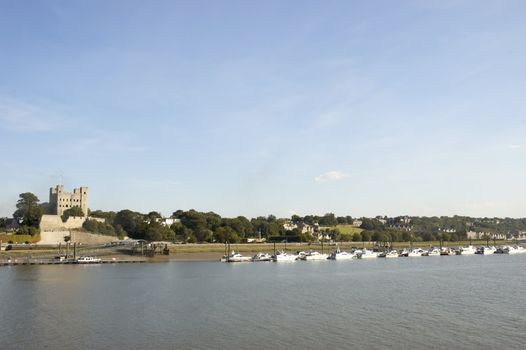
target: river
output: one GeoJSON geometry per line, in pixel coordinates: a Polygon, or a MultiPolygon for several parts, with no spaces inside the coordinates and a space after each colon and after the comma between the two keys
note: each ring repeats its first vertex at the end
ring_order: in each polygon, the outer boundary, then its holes
{"type": "Polygon", "coordinates": [[[496,255],[492,256],[464,256],[279,263],[254,263],[184,262],[79,266],[72,265],[0,267],[0,349],[201,349],[364,349],[447,348],[480,349],[501,348],[522,349],[526,343],[526,255],[496,255]]]}

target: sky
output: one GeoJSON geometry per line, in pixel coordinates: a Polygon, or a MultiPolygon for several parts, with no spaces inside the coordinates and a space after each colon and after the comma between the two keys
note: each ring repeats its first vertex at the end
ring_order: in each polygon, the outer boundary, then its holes
{"type": "Polygon", "coordinates": [[[501,0],[311,1],[98,0],[86,1],[0,0],[0,216],[12,216],[19,193],[34,192],[43,202],[48,200],[49,188],[61,182],[67,191],[80,186],[90,187],[90,209],[158,211],[167,216],[178,209],[212,211],[224,216],[299,215],[332,213],[351,216],[400,215],[430,216],[451,215],[526,217],[526,20],[526,1],[501,0]]]}

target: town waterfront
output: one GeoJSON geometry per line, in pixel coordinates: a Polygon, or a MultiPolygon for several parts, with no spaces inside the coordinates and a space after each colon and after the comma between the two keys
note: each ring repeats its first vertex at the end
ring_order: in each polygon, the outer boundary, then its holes
{"type": "Polygon", "coordinates": [[[292,349],[335,348],[466,348],[522,348],[526,341],[526,302],[523,291],[526,284],[526,255],[495,255],[425,258],[385,259],[283,263],[223,264],[216,262],[173,262],[162,264],[126,264],[82,266],[69,265],[51,266],[13,266],[0,269],[0,337],[2,349],[166,349],[285,348],[292,349]]]}

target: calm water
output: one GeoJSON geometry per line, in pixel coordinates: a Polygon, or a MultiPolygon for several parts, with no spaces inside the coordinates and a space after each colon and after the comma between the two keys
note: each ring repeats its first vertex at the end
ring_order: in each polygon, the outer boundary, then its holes
{"type": "Polygon", "coordinates": [[[436,257],[381,259],[346,262],[323,261],[319,262],[227,264],[216,262],[178,262],[163,264],[129,264],[90,266],[25,266],[0,268],[0,349],[15,349],[244,349],[285,348],[289,349],[390,348],[502,348],[523,349],[526,345],[526,255],[498,256],[436,257]]]}

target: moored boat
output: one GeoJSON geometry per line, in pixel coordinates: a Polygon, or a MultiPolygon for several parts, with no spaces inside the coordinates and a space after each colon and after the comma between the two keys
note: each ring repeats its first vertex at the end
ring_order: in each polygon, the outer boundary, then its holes
{"type": "Polygon", "coordinates": [[[257,262],[261,262],[270,261],[272,260],[272,256],[270,254],[266,253],[260,253],[262,252],[258,253],[252,257],[252,261],[257,262]]]}
{"type": "Polygon", "coordinates": [[[320,260],[327,260],[328,256],[328,254],[323,254],[316,251],[309,251],[304,255],[303,260],[309,261],[320,260]]]}
{"type": "Polygon", "coordinates": [[[351,260],[357,256],[353,253],[342,251],[338,248],[337,249],[337,250],[331,254],[330,254],[328,258],[332,260],[351,260]]]}
{"type": "Polygon", "coordinates": [[[410,257],[421,257],[424,252],[425,251],[420,248],[414,248],[409,252],[407,256],[410,257]]]}
{"type": "Polygon", "coordinates": [[[272,257],[273,261],[278,262],[292,262],[297,260],[297,255],[289,254],[283,251],[281,251],[277,253],[272,257]]]}
{"type": "Polygon", "coordinates": [[[76,261],[77,264],[95,264],[100,263],[103,261],[99,258],[98,258],[90,256],[80,256],[76,261]]]}
{"type": "Polygon", "coordinates": [[[234,251],[232,251],[230,255],[226,256],[223,256],[221,259],[222,262],[250,262],[252,261],[252,257],[248,256],[244,256],[241,254],[234,251]]]}
{"type": "Polygon", "coordinates": [[[378,252],[373,252],[375,251],[368,250],[364,248],[365,249],[362,249],[358,256],[360,259],[377,258],[378,256],[378,252]]]}
{"type": "Polygon", "coordinates": [[[476,249],[472,246],[471,245],[466,247],[461,247],[458,252],[460,256],[461,255],[474,255],[476,251],[476,249]]]}
{"type": "Polygon", "coordinates": [[[408,255],[410,251],[406,248],[405,248],[399,253],[399,257],[408,257],[408,255]]]}
{"type": "Polygon", "coordinates": [[[505,246],[507,247],[503,247],[503,253],[511,255],[518,254],[526,253],[526,249],[524,247],[520,246],[505,246]]]}
{"type": "Polygon", "coordinates": [[[442,247],[440,251],[440,254],[441,256],[456,255],[456,252],[452,249],[448,247],[442,247]]]}
{"type": "Polygon", "coordinates": [[[480,247],[479,247],[475,253],[475,254],[486,255],[494,255],[497,249],[495,247],[491,246],[482,246],[480,247]]]}
{"type": "Polygon", "coordinates": [[[398,258],[399,256],[399,254],[397,250],[390,250],[387,254],[386,252],[385,258],[398,258]]]}
{"type": "Polygon", "coordinates": [[[426,256],[439,256],[441,255],[441,251],[437,248],[433,248],[428,250],[426,256]]]}

